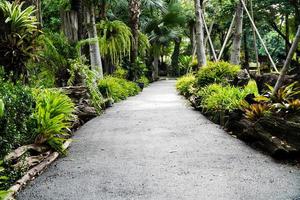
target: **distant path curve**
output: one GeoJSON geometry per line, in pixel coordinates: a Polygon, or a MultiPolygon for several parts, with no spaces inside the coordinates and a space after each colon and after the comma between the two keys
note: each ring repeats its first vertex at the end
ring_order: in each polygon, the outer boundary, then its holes
{"type": "Polygon", "coordinates": [[[178,95],[175,89],[175,81],[159,81],[147,88],[139,95],[117,104],[113,108],[109,109],[101,116],[89,122],[76,133],[68,156],[59,160],[18,195],[18,200],[293,200],[300,196],[300,169],[277,163],[269,157],[249,147],[241,141],[233,138],[190,107],[184,99],[178,95]]]}

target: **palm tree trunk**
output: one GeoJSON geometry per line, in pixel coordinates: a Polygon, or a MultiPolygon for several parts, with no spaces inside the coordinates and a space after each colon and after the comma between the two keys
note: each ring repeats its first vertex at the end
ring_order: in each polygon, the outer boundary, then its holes
{"type": "Polygon", "coordinates": [[[139,0],[130,0],[129,3],[130,19],[131,27],[133,38],[132,46],[131,51],[131,63],[134,64],[136,60],[138,55],[138,51],[139,29],[139,20],[141,12],[141,1],[139,0]]]}
{"type": "Polygon", "coordinates": [[[179,75],[179,68],[178,70],[179,64],[180,48],[182,40],[182,38],[181,37],[174,39],[174,49],[171,59],[172,59],[171,66],[171,70],[168,70],[172,72],[170,73],[169,71],[169,75],[175,76],[179,75]]]}
{"type": "Polygon", "coordinates": [[[239,3],[238,4],[236,13],[235,24],[234,37],[232,50],[231,53],[231,57],[230,61],[231,63],[236,65],[240,64],[240,55],[242,38],[243,24],[243,6],[241,2],[239,3]]]}
{"type": "MultiPolygon", "coordinates": [[[[90,42],[89,46],[90,52],[90,60],[92,69],[93,69],[98,72],[100,78],[103,78],[103,68],[100,54],[100,50],[98,41],[94,41],[96,42],[90,42]]],[[[88,35],[89,39],[91,39],[98,38],[96,26],[95,17],[95,8],[93,4],[92,4],[89,6],[87,20],[88,18],[88,35]]]]}
{"type": "Polygon", "coordinates": [[[159,55],[154,55],[154,59],[153,66],[154,67],[153,72],[153,81],[154,81],[158,80],[159,76],[159,55]]]}
{"type": "Polygon", "coordinates": [[[206,59],[204,41],[204,37],[203,22],[201,17],[202,13],[201,4],[200,0],[195,0],[195,5],[196,23],[196,38],[197,52],[198,66],[199,68],[205,65],[206,65],[206,59]]]}

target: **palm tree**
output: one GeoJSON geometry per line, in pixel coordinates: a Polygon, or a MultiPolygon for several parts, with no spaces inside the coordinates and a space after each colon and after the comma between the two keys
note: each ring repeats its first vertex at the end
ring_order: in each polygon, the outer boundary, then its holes
{"type": "Polygon", "coordinates": [[[150,43],[152,44],[153,66],[153,80],[158,80],[158,73],[159,57],[162,51],[162,48],[170,43],[170,41],[179,41],[179,48],[177,43],[177,48],[173,57],[177,56],[180,46],[179,40],[182,35],[182,31],[179,27],[184,24],[186,18],[183,12],[179,12],[181,8],[179,4],[175,2],[171,2],[166,9],[166,10],[161,17],[154,18],[146,26],[145,30],[150,36],[150,43]]]}

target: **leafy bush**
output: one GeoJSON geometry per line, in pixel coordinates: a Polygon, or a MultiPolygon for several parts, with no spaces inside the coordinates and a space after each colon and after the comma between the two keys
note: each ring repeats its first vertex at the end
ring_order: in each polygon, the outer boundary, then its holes
{"type": "Polygon", "coordinates": [[[36,90],[34,93],[36,100],[36,109],[33,116],[36,121],[37,127],[37,135],[35,141],[37,144],[46,143],[54,149],[60,152],[60,153],[64,153],[64,149],[62,147],[63,141],[62,136],[66,135],[66,131],[70,125],[70,121],[73,115],[72,114],[74,110],[74,105],[71,99],[66,95],[59,91],[55,90],[45,89],[47,90],[36,90]]]}
{"type": "Polygon", "coordinates": [[[190,69],[192,61],[192,56],[181,55],[179,58],[179,64],[180,74],[188,73],[189,72],[191,68],[190,69]]]}
{"type": "Polygon", "coordinates": [[[113,72],[112,76],[117,78],[121,78],[126,79],[128,75],[128,71],[124,69],[121,67],[117,67],[117,69],[113,72]]]}
{"type": "Polygon", "coordinates": [[[270,113],[270,110],[271,108],[269,104],[261,103],[257,103],[259,104],[254,104],[250,105],[246,108],[243,109],[245,117],[251,121],[255,122],[256,121],[260,118],[270,113]]]}
{"type": "Polygon", "coordinates": [[[196,79],[194,75],[193,74],[189,74],[187,75],[186,75],[182,77],[177,80],[176,87],[177,89],[180,93],[181,94],[185,96],[189,96],[191,95],[190,93],[190,89],[195,83],[196,79]]]}
{"type": "Polygon", "coordinates": [[[230,64],[230,63],[225,62],[221,61],[222,62],[210,62],[199,70],[196,77],[196,82],[198,87],[203,87],[214,83],[219,84],[226,84],[230,81],[234,79],[234,78],[238,73],[241,69],[239,66],[230,64]]]}
{"type": "Polygon", "coordinates": [[[86,60],[84,57],[79,57],[79,58],[71,60],[70,61],[71,64],[69,72],[70,73],[70,77],[68,81],[68,85],[73,85],[76,79],[78,82],[80,78],[81,80],[88,89],[90,95],[91,101],[93,105],[96,109],[99,114],[102,110],[102,106],[104,103],[103,97],[101,93],[99,92],[97,84],[97,80],[99,79],[99,75],[95,70],[91,70],[89,66],[85,64],[86,60]]]}
{"type": "Polygon", "coordinates": [[[127,97],[136,95],[137,94],[140,92],[140,88],[135,83],[122,79],[110,76],[106,76],[105,78],[99,81],[98,87],[101,93],[108,98],[112,98],[115,102],[126,99],[127,97]]]}
{"type": "Polygon", "coordinates": [[[39,58],[39,62],[36,62],[36,60],[32,60],[27,64],[30,70],[31,70],[31,74],[35,74],[37,76],[33,76],[31,82],[33,86],[38,87],[43,86],[47,88],[58,86],[59,87],[66,86],[69,76],[69,69],[71,64],[69,59],[73,59],[77,57],[77,52],[75,47],[69,43],[68,38],[61,33],[57,33],[47,32],[44,35],[39,37],[39,42],[41,43],[41,47],[37,52],[37,57],[39,58]]]}
{"type": "Polygon", "coordinates": [[[4,66],[5,74],[7,79],[10,78],[15,82],[22,78],[27,81],[27,70],[25,64],[33,55],[32,55],[35,49],[35,45],[36,39],[40,33],[37,27],[37,20],[35,16],[35,13],[33,5],[23,9],[24,2],[14,1],[12,4],[8,1],[0,1],[0,11],[1,15],[0,20],[1,33],[0,40],[0,65],[4,66]]]}
{"type": "Polygon", "coordinates": [[[144,88],[145,87],[149,86],[150,82],[148,78],[145,76],[143,76],[136,81],[139,83],[143,83],[144,84],[144,88]]]}
{"type": "Polygon", "coordinates": [[[254,83],[250,82],[245,88],[241,88],[232,86],[223,86],[219,84],[213,84],[203,88],[197,93],[197,96],[201,99],[201,103],[200,107],[203,108],[204,111],[209,112],[230,111],[232,111],[236,109],[239,109],[242,101],[244,100],[247,95],[252,94],[256,94],[258,93],[254,83]]]}
{"type": "MultiPolygon", "coordinates": [[[[298,86],[298,82],[295,82],[289,85],[285,86],[284,86],[280,88],[279,89],[275,95],[271,97],[271,100],[275,103],[286,103],[291,100],[295,99],[300,93],[300,87],[298,86]]],[[[270,95],[274,89],[273,87],[268,85],[268,86],[270,90],[270,95]]]]}
{"type": "Polygon", "coordinates": [[[0,157],[1,157],[11,150],[16,148],[26,143],[31,140],[34,133],[34,129],[32,121],[31,116],[33,112],[34,100],[31,90],[26,87],[19,85],[14,85],[11,83],[2,83],[0,89],[0,96],[5,106],[5,111],[0,119],[0,157]]]}

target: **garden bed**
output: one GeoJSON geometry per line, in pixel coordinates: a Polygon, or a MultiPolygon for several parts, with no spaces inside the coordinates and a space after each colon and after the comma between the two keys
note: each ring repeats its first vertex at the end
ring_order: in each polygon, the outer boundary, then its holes
{"type": "Polygon", "coordinates": [[[201,112],[208,118],[214,122],[221,125],[232,135],[250,144],[254,144],[267,152],[276,159],[298,159],[300,155],[300,108],[299,91],[298,83],[294,83],[290,80],[272,97],[266,88],[273,89],[269,86],[266,86],[257,88],[255,81],[248,76],[248,80],[244,79],[241,81],[234,81],[240,79],[242,73],[237,67],[236,69],[229,64],[223,62],[219,63],[211,63],[207,66],[201,69],[195,75],[191,74],[179,79],[177,83],[177,88],[181,94],[185,96],[190,101],[192,106],[201,112]],[[243,84],[235,84],[239,82],[243,84]]]}

